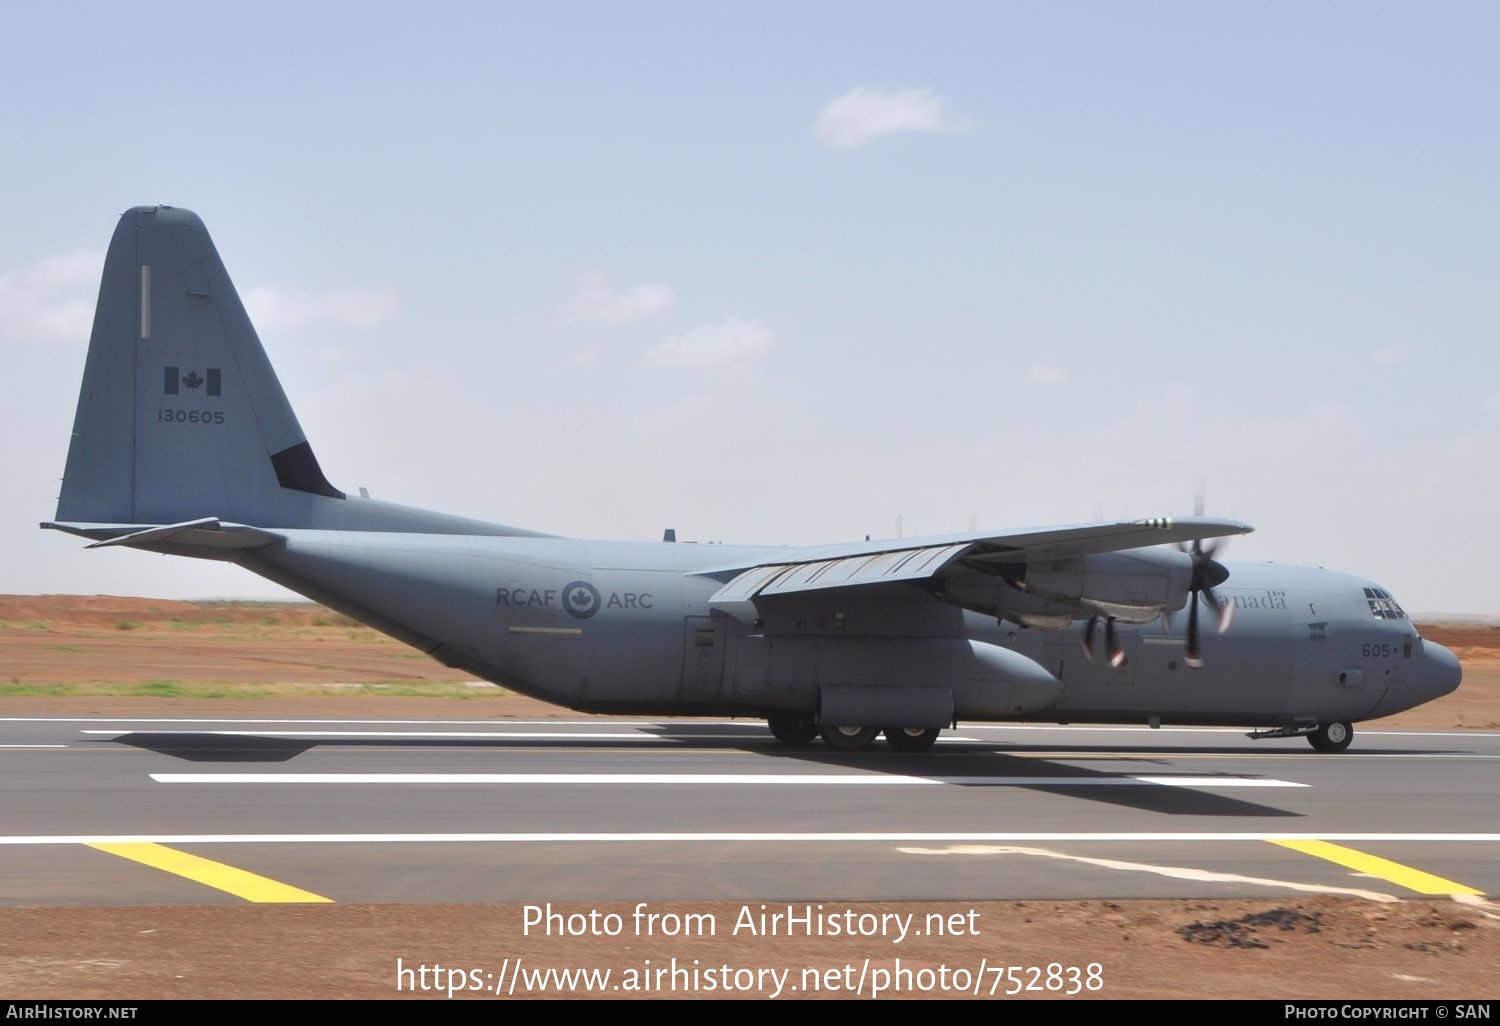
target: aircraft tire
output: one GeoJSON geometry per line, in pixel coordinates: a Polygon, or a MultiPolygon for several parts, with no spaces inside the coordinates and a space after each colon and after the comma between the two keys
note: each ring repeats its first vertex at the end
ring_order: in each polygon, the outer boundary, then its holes
{"type": "Polygon", "coordinates": [[[818,726],[811,717],[794,714],[775,714],[767,717],[768,728],[777,741],[784,745],[792,747],[806,747],[818,736],[818,726]]]}
{"type": "Polygon", "coordinates": [[[825,724],[821,729],[821,736],[828,746],[840,751],[856,751],[866,749],[880,732],[880,728],[872,727],[829,725],[825,724]]]}
{"type": "Polygon", "coordinates": [[[1351,723],[1337,721],[1327,724],[1322,724],[1315,730],[1307,735],[1309,742],[1316,751],[1327,753],[1337,753],[1345,751],[1352,741],[1353,729],[1351,723]]]}
{"type": "Polygon", "coordinates": [[[888,743],[897,750],[903,752],[923,752],[931,749],[941,733],[941,728],[919,728],[909,727],[905,728],[887,727],[882,731],[888,743]]]}

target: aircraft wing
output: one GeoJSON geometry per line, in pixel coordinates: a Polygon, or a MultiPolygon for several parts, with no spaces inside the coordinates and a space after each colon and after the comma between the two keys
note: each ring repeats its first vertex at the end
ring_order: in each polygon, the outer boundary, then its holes
{"type": "Polygon", "coordinates": [[[743,614],[749,602],[834,589],[872,587],[953,577],[1024,578],[1025,569],[1045,564],[1050,569],[1087,556],[1248,533],[1251,526],[1228,519],[1193,516],[1033,529],[1003,534],[977,533],[918,539],[895,539],[789,550],[768,555],[761,562],[709,569],[701,574],[725,583],[710,599],[711,606],[733,614],[743,614]]]}

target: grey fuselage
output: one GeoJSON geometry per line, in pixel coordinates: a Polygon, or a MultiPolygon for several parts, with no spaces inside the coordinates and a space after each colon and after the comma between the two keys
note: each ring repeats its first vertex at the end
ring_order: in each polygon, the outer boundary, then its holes
{"type": "Polygon", "coordinates": [[[1260,726],[1273,727],[1371,719],[1393,714],[1452,692],[1460,678],[1457,660],[1443,647],[1423,641],[1409,619],[1379,619],[1368,604],[1369,581],[1329,570],[1269,564],[1233,564],[1217,596],[1234,607],[1231,627],[1221,635],[1205,628],[1204,669],[1190,668],[1184,658],[1186,611],[1140,626],[1117,625],[1126,660],[1120,669],[1084,655],[1081,623],[1062,631],[1035,630],[957,608],[913,586],[906,602],[862,602],[853,589],[832,592],[781,622],[748,622],[714,611],[708,602],[722,581],[700,573],[725,565],[775,558],[775,549],[683,543],[588,542],[563,538],[284,530],[285,543],[236,554],[246,567],[390,633],[475,676],[555,704],[586,712],[763,716],[780,712],[817,713],[822,688],[843,684],[924,685],[953,672],[953,644],[979,641],[1021,654],[1063,683],[1059,693],[1017,715],[958,707],[954,718],[1260,726]]]}

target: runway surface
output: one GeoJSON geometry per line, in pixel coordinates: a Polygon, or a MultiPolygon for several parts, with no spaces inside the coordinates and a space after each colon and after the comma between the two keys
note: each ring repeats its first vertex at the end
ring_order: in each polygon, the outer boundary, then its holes
{"type": "Polygon", "coordinates": [[[961,726],[923,756],[894,753],[882,742],[858,754],[785,750],[758,721],[237,720],[232,719],[0,718],[0,906],[240,903],[247,901],[415,902],[708,900],[825,901],[1166,897],[1209,898],[1325,893],[1399,896],[1500,893],[1500,732],[1357,730],[1354,747],[1340,755],[1318,755],[1301,739],[1251,741],[1234,730],[1079,727],[961,726]]]}

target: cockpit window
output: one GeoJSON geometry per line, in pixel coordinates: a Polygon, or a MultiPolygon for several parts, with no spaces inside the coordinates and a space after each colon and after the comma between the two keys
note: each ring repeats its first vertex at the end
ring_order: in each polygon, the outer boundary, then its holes
{"type": "Polygon", "coordinates": [[[1395,620],[1407,620],[1407,615],[1401,607],[1395,602],[1390,593],[1381,588],[1365,587],[1363,590],[1373,616],[1378,619],[1395,620]]]}

